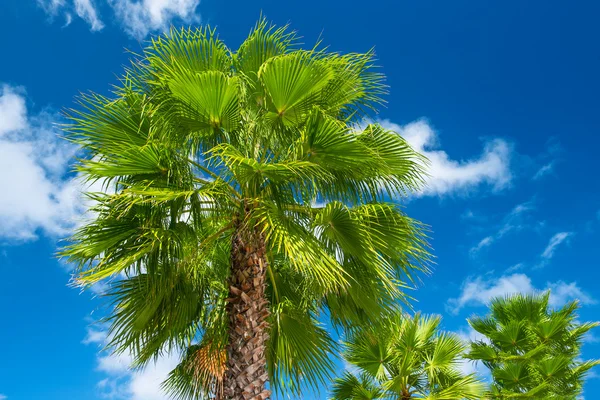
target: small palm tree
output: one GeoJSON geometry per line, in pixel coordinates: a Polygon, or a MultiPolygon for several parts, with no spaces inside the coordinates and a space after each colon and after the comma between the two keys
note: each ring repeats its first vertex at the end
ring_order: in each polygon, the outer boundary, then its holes
{"type": "Polygon", "coordinates": [[[381,326],[363,328],[350,334],[344,345],[343,355],[347,362],[356,367],[361,372],[357,375],[348,372],[334,381],[331,397],[335,400],[397,399],[399,400],[418,399],[445,400],[470,399],[480,399],[483,394],[484,386],[473,374],[463,374],[460,370],[460,362],[466,346],[458,336],[438,330],[441,319],[436,316],[422,316],[418,314],[413,317],[398,315],[390,319],[381,326]]]}
{"type": "Polygon", "coordinates": [[[485,340],[472,343],[467,357],[473,360],[481,361],[491,370],[493,380],[488,397],[495,399],[531,398],[540,399],[575,399],[582,391],[583,380],[587,372],[600,361],[580,361],[582,340],[585,334],[599,323],[578,323],[576,312],[579,303],[574,301],[557,310],[549,309],[549,300],[550,293],[525,295],[519,294],[491,300],[490,315],[483,317],[474,317],[468,320],[471,327],[485,336],[485,340]]]}
{"type": "Polygon", "coordinates": [[[87,180],[103,182],[107,191],[89,194],[95,202],[92,220],[76,232],[62,254],[78,265],[76,281],[84,287],[105,280],[112,282],[109,294],[116,306],[106,320],[111,324],[111,347],[117,352],[131,350],[139,367],[168,351],[182,351],[182,360],[164,385],[177,397],[188,398],[266,399],[271,389],[299,391],[301,384],[316,385],[327,377],[333,366],[329,357],[337,345],[318,320],[326,314],[336,326],[346,327],[393,311],[404,297],[402,289],[420,271],[427,271],[428,253],[422,225],[406,216],[397,206],[387,200],[421,188],[425,160],[398,135],[377,124],[364,125],[385,91],[381,75],[373,70],[373,53],[344,55],[297,48],[295,35],[284,28],[272,28],[262,19],[236,51],[228,49],[211,28],[175,30],[154,40],[132,64],[110,98],[95,94],[83,96],[79,109],[70,111],[69,138],[85,150],[77,171],[87,180]]]}

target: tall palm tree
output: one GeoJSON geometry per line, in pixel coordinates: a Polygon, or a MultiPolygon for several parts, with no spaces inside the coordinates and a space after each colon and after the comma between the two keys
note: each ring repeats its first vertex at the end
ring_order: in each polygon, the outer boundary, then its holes
{"type": "Polygon", "coordinates": [[[380,325],[375,325],[357,330],[349,334],[343,353],[345,360],[359,370],[358,375],[348,372],[334,381],[332,392],[332,400],[357,400],[380,399],[398,400],[421,399],[440,400],[481,399],[485,386],[472,374],[461,373],[460,366],[463,353],[466,349],[464,342],[456,335],[439,331],[440,317],[415,315],[414,317],[399,314],[380,325]]]}
{"type": "Polygon", "coordinates": [[[133,62],[109,98],[96,94],[83,95],[78,108],[70,111],[69,138],[85,150],[77,171],[88,180],[103,182],[105,192],[89,194],[95,202],[90,220],[74,234],[62,254],[78,265],[76,283],[86,286],[108,279],[115,310],[106,318],[111,325],[110,344],[115,352],[131,351],[138,367],[168,351],[182,351],[182,361],[164,384],[178,398],[266,399],[273,389],[299,391],[303,384],[315,386],[326,379],[333,366],[329,357],[337,346],[321,323],[327,317],[341,328],[391,312],[404,297],[402,287],[412,282],[417,271],[427,271],[428,251],[422,224],[406,216],[390,199],[418,189],[422,185],[424,160],[399,135],[376,124],[364,125],[385,92],[381,75],[373,70],[373,53],[345,55],[297,48],[295,34],[285,28],[273,28],[262,19],[236,51],[228,49],[211,28],[174,30],[156,39],[133,62]]]}
{"type": "Polygon", "coordinates": [[[549,307],[550,292],[541,294],[525,295],[520,294],[496,298],[491,301],[490,314],[484,317],[474,317],[468,320],[471,327],[486,337],[473,343],[467,357],[473,360],[482,361],[491,371],[493,380],[488,397],[495,399],[531,398],[538,399],[575,399],[582,391],[583,380],[587,372],[600,361],[580,361],[583,336],[599,323],[578,323],[576,311],[579,304],[575,301],[555,310],[549,307]]]}

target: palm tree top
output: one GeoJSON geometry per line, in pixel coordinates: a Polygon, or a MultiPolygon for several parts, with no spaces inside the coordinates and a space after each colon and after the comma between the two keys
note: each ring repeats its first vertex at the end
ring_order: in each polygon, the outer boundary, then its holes
{"type": "MultiPolygon", "coordinates": [[[[422,187],[426,160],[412,149],[402,137],[376,123],[368,123],[386,91],[382,75],[375,70],[373,52],[340,55],[316,48],[305,50],[298,47],[296,34],[286,27],[274,28],[262,18],[237,50],[230,50],[210,27],[173,30],[153,40],[131,64],[110,97],[93,94],[82,95],[78,108],[69,111],[68,137],[84,149],[77,171],[85,180],[102,182],[107,191],[89,194],[94,203],[90,220],[76,232],[61,254],[77,265],[76,283],[86,286],[105,280],[113,282],[109,295],[116,307],[109,317],[113,350],[132,351],[139,366],[168,351],[183,351],[182,362],[166,385],[184,398],[219,392],[224,380],[219,371],[233,371],[232,360],[242,361],[244,335],[256,335],[257,355],[265,352],[272,389],[298,389],[301,385],[323,383],[333,367],[330,357],[337,346],[319,321],[327,314],[335,326],[343,328],[393,312],[406,297],[402,289],[428,269],[429,257],[425,226],[407,216],[393,200],[422,187]],[[250,316],[242,304],[261,304],[250,316]],[[202,362],[210,352],[221,364],[202,362]]],[[[261,367],[247,369],[264,383],[261,367]]]]}
{"type": "Polygon", "coordinates": [[[476,361],[480,361],[491,369],[493,381],[489,396],[494,399],[517,398],[573,399],[580,395],[583,387],[583,380],[591,368],[600,363],[596,360],[584,361],[580,360],[583,336],[599,324],[595,322],[582,323],[578,321],[577,310],[579,306],[576,300],[554,309],[550,305],[550,290],[543,293],[523,294],[513,294],[492,299],[489,314],[483,317],[473,316],[468,321],[472,328],[484,336],[484,340],[473,342],[467,357],[476,361]]]}
{"type": "Polygon", "coordinates": [[[463,374],[460,369],[460,362],[467,345],[456,335],[438,330],[442,318],[438,316],[417,314],[413,316],[397,314],[378,326],[361,328],[350,334],[344,344],[343,357],[359,371],[358,375],[348,372],[334,382],[331,398],[339,400],[380,399],[439,399],[480,399],[485,386],[472,374],[463,374]]]}

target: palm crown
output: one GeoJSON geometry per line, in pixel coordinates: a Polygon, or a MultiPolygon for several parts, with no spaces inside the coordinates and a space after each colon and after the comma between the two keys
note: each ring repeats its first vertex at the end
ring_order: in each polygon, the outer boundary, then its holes
{"type": "Polygon", "coordinates": [[[77,169],[87,180],[103,182],[107,191],[89,194],[95,202],[92,220],[77,231],[62,254],[79,265],[76,281],[85,286],[110,278],[114,311],[106,318],[111,325],[111,347],[116,351],[132,351],[139,366],[167,351],[182,351],[182,360],[164,385],[177,397],[268,398],[267,380],[271,389],[298,391],[302,384],[316,385],[333,367],[329,357],[336,345],[319,321],[324,309],[335,325],[342,328],[392,311],[403,297],[401,287],[414,278],[414,271],[427,271],[428,253],[422,226],[385,199],[418,189],[422,183],[424,160],[399,135],[376,124],[363,124],[385,91],[381,75],[372,70],[373,53],[342,55],[296,48],[296,36],[284,28],[274,29],[261,20],[236,52],[229,50],[210,28],[173,31],[153,41],[132,64],[110,98],[94,94],[83,96],[80,109],[70,111],[69,137],[86,151],[77,169]]]}
{"type": "Polygon", "coordinates": [[[598,323],[577,323],[576,318],[577,302],[572,302],[557,310],[549,309],[549,299],[550,293],[527,295],[515,295],[493,299],[490,306],[491,312],[488,316],[471,318],[468,323],[478,332],[484,335],[486,339],[472,343],[467,357],[473,360],[481,361],[491,370],[493,382],[488,396],[493,399],[533,398],[554,399],[574,399],[581,394],[583,379],[589,370],[600,361],[579,361],[583,336],[598,323]]]}
{"type": "Polygon", "coordinates": [[[422,316],[418,314],[413,317],[399,314],[383,323],[383,326],[374,326],[360,329],[349,334],[344,346],[343,357],[352,365],[358,368],[358,375],[347,371],[342,377],[335,379],[332,391],[332,399],[338,400],[399,399],[403,400],[414,399],[446,400],[469,399],[480,399],[483,393],[484,385],[472,374],[463,374],[460,370],[460,361],[466,346],[458,336],[439,331],[440,318],[436,316],[422,316]]]}

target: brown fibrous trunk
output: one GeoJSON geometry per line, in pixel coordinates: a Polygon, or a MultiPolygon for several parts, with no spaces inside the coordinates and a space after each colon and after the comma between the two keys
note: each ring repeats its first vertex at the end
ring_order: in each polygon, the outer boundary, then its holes
{"type": "Polygon", "coordinates": [[[264,237],[256,227],[248,227],[240,223],[232,239],[231,260],[231,275],[229,283],[229,295],[227,308],[229,315],[229,342],[227,346],[228,367],[224,379],[223,386],[225,399],[234,400],[263,400],[270,398],[270,391],[265,388],[268,380],[266,352],[266,343],[269,337],[269,325],[267,319],[269,315],[268,302],[265,296],[267,263],[264,237]]]}

